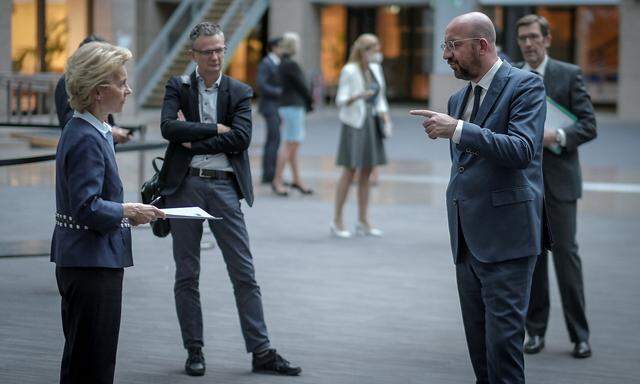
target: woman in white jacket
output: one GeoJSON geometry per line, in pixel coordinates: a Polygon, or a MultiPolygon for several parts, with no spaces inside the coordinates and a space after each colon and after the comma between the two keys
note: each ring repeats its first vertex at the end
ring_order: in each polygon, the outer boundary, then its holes
{"type": "Polygon", "coordinates": [[[382,236],[382,231],[372,226],[368,218],[369,189],[370,189],[369,179],[374,167],[387,163],[383,139],[390,134],[390,122],[385,92],[386,86],[381,66],[382,56],[378,38],[371,34],[363,34],[357,38],[352,47],[348,62],[341,71],[336,99],[336,104],[339,108],[339,116],[342,126],[336,164],[345,168],[337,184],[334,218],[330,225],[331,233],[335,236],[344,238],[351,237],[352,233],[345,229],[343,221],[343,209],[350,186],[357,171],[359,176],[357,181],[358,219],[355,233],[361,235],[382,236]]]}

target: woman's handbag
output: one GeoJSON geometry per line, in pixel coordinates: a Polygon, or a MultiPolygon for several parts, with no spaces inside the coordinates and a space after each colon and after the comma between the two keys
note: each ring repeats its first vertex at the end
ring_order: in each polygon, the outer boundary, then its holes
{"type": "MultiPolygon", "coordinates": [[[[159,176],[161,167],[157,167],[156,161],[164,161],[164,158],[160,157],[155,157],[152,161],[152,166],[155,171],[154,175],[142,185],[140,192],[141,192],[141,199],[144,204],[152,204],[158,207],[162,207],[163,206],[159,176]]],[[[158,237],[166,237],[170,232],[170,223],[168,219],[159,219],[150,223],[154,235],[158,237]]]]}
{"type": "Polygon", "coordinates": [[[391,122],[385,123],[385,120],[380,115],[376,115],[374,119],[375,124],[378,135],[383,139],[390,138],[392,135],[393,128],[391,122]]]}

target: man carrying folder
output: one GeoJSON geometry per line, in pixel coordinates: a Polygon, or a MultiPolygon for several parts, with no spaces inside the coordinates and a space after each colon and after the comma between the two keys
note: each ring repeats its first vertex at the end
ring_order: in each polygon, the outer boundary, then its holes
{"type": "MultiPolygon", "coordinates": [[[[553,241],[552,252],[566,324],[571,341],[574,345],[573,357],[584,358],[591,356],[591,348],[589,344],[589,330],[585,312],[585,303],[581,262],[576,241],[577,201],[582,195],[582,183],[578,152],[578,146],[596,138],[596,122],[590,97],[586,91],[580,68],[574,65],[549,58],[546,52],[551,42],[549,23],[545,18],[537,15],[526,15],[516,23],[518,43],[525,61],[515,66],[534,72],[543,77],[548,101],[548,109],[543,141],[545,148],[543,156],[543,169],[546,205],[553,241]]],[[[549,308],[548,255],[544,251],[537,261],[533,276],[530,301],[525,328],[529,336],[524,348],[524,353],[535,354],[544,349],[544,338],[548,322],[549,308]]]]}

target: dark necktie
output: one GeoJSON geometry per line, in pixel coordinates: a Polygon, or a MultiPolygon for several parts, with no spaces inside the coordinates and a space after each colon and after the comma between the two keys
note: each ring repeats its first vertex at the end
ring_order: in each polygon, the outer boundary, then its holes
{"type": "Polygon", "coordinates": [[[474,102],[472,110],[470,117],[469,122],[474,122],[477,113],[479,108],[480,102],[480,98],[482,90],[482,89],[483,88],[478,85],[477,84],[474,88],[474,102]]]}

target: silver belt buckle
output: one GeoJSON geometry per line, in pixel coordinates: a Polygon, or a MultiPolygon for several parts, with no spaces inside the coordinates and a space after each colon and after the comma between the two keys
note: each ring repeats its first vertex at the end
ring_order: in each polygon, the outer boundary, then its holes
{"type": "Polygon", "coordinates": [[[205,169],[200,168],[198,172],[198,176],[202,178],[211,178],[211,176],[207,176],[203,171],[205,171],[205,169]]]}

